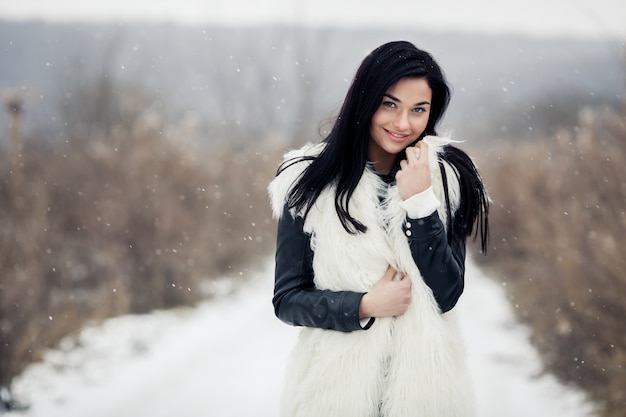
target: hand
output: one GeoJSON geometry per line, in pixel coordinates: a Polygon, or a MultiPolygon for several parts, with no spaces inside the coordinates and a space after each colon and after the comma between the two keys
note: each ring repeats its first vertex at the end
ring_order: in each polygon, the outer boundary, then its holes
{"type": "Polygon", "coordinates": [[[396,174],[396,181],[399,193],[402,199],[406,200],[414,195],[424,191],[431,186],[431,176],[429,166],[429,157],[428,144],[423,141],[418,141],[415,147],[406,147],[406,153],[407,159],[400,162],[400,168],[396,174]]]}
{"type": "Polygon", "coordinates": [[[382,278],[374,286],[371,291],[367,293],[362,297],[359,309],[359,318],[380,317],[393,317],[403,315],[407,309],[411,299],[411,281],[404,273],[399,280],[394,280],[397,271],[390,266],[382,278]]]}

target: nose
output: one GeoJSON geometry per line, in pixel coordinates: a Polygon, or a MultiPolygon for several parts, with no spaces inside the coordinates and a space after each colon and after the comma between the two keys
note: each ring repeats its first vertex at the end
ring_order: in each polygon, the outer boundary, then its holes
{"type": "Polygon", "coordinates": [[[399,130],[404,130],[408,128],[409,126],[408,115],[404,112],[398,112],[393,122],[394,127],[398,129],[399,130]]]}

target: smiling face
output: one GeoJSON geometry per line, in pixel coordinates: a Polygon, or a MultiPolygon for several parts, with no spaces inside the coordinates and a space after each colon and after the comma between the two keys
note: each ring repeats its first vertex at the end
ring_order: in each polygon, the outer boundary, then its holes
{"type": "Polygon", "coordinates": [[[383,96],[381,103],[371,119],[370,136],[368,147],[368,158],[373,164],[378,173],[385,174],[391,170],[397,154],[401,152],[419,137],[424,131],[428,122],[432,100],[432,91],[425,79],[421,78],[403,78],[391,87],[383,96]]]}

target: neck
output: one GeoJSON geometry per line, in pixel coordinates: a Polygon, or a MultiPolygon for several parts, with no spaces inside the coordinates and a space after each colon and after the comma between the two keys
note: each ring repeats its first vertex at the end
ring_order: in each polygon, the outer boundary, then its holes
{"type": "Polygon", "coordinates": [[[392,168],[392,164],[390,163],[378,161],[371,161],[373,167],[376,172],[381,175],[388,175],[390,172],[392,168]]]}
{"type": "Polygon", "coordinates": [[[369,141],[367,156],[373,167],[376,172],[381,175],[386,175],[390,173],[394,165],[396,159],[396,155],[390,154],[385,152],[381,149],[374,145],[372,140],[369,141]]]}

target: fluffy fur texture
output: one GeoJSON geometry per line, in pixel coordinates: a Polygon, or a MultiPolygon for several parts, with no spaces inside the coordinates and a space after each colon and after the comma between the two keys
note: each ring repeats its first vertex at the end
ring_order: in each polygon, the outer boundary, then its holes
{"type": "MultiPolygon", "coordinates": [[[[309,213],[303,229],[310,234],[314,255],[315,285],[321,289],[367,292],[384,274],[389,264],[408,275],[412,281],[412,300],[405,314],[396,318],[378,318],[369,330],[346,333],[313,328],[303,328],[289,362],[282,402],[282,417],[312,417],[329,416],[352,417],[473,417],[472,389],[465,361],[465,351],[454,310],[442,315],[429,287],[425,284],[413,259],[402,227],[407,214],[399,205],[401,200],[396,186],[387,186],[371,169],[366,168],[349,205],[351,214],[368,227],[367,233],[348,234],[341,225],[334,206],[334,188],[324,190],[309,213]],[[387,196],[381,205],[379,195],[387,196]]],[[[281,215],[286,195],[308,163],[303,161],[289,167],[273,180],[269,187],[273,213],[277,218],[281,215]]],[[[427,136],[433,187],[439,200],[445,202],[442,180],[437,161],[441,148],[451,140],[427,136]]],[[[457,209],[460,199],[458,182],[453,168],[445,162],[452,213],[457,209]]],[[[318,153],[322,144],[307,146],[287,154],[285,160],[318,153]]],[[[442,221],[447,221],[443,203],[438,211],[442,221]]]]}

